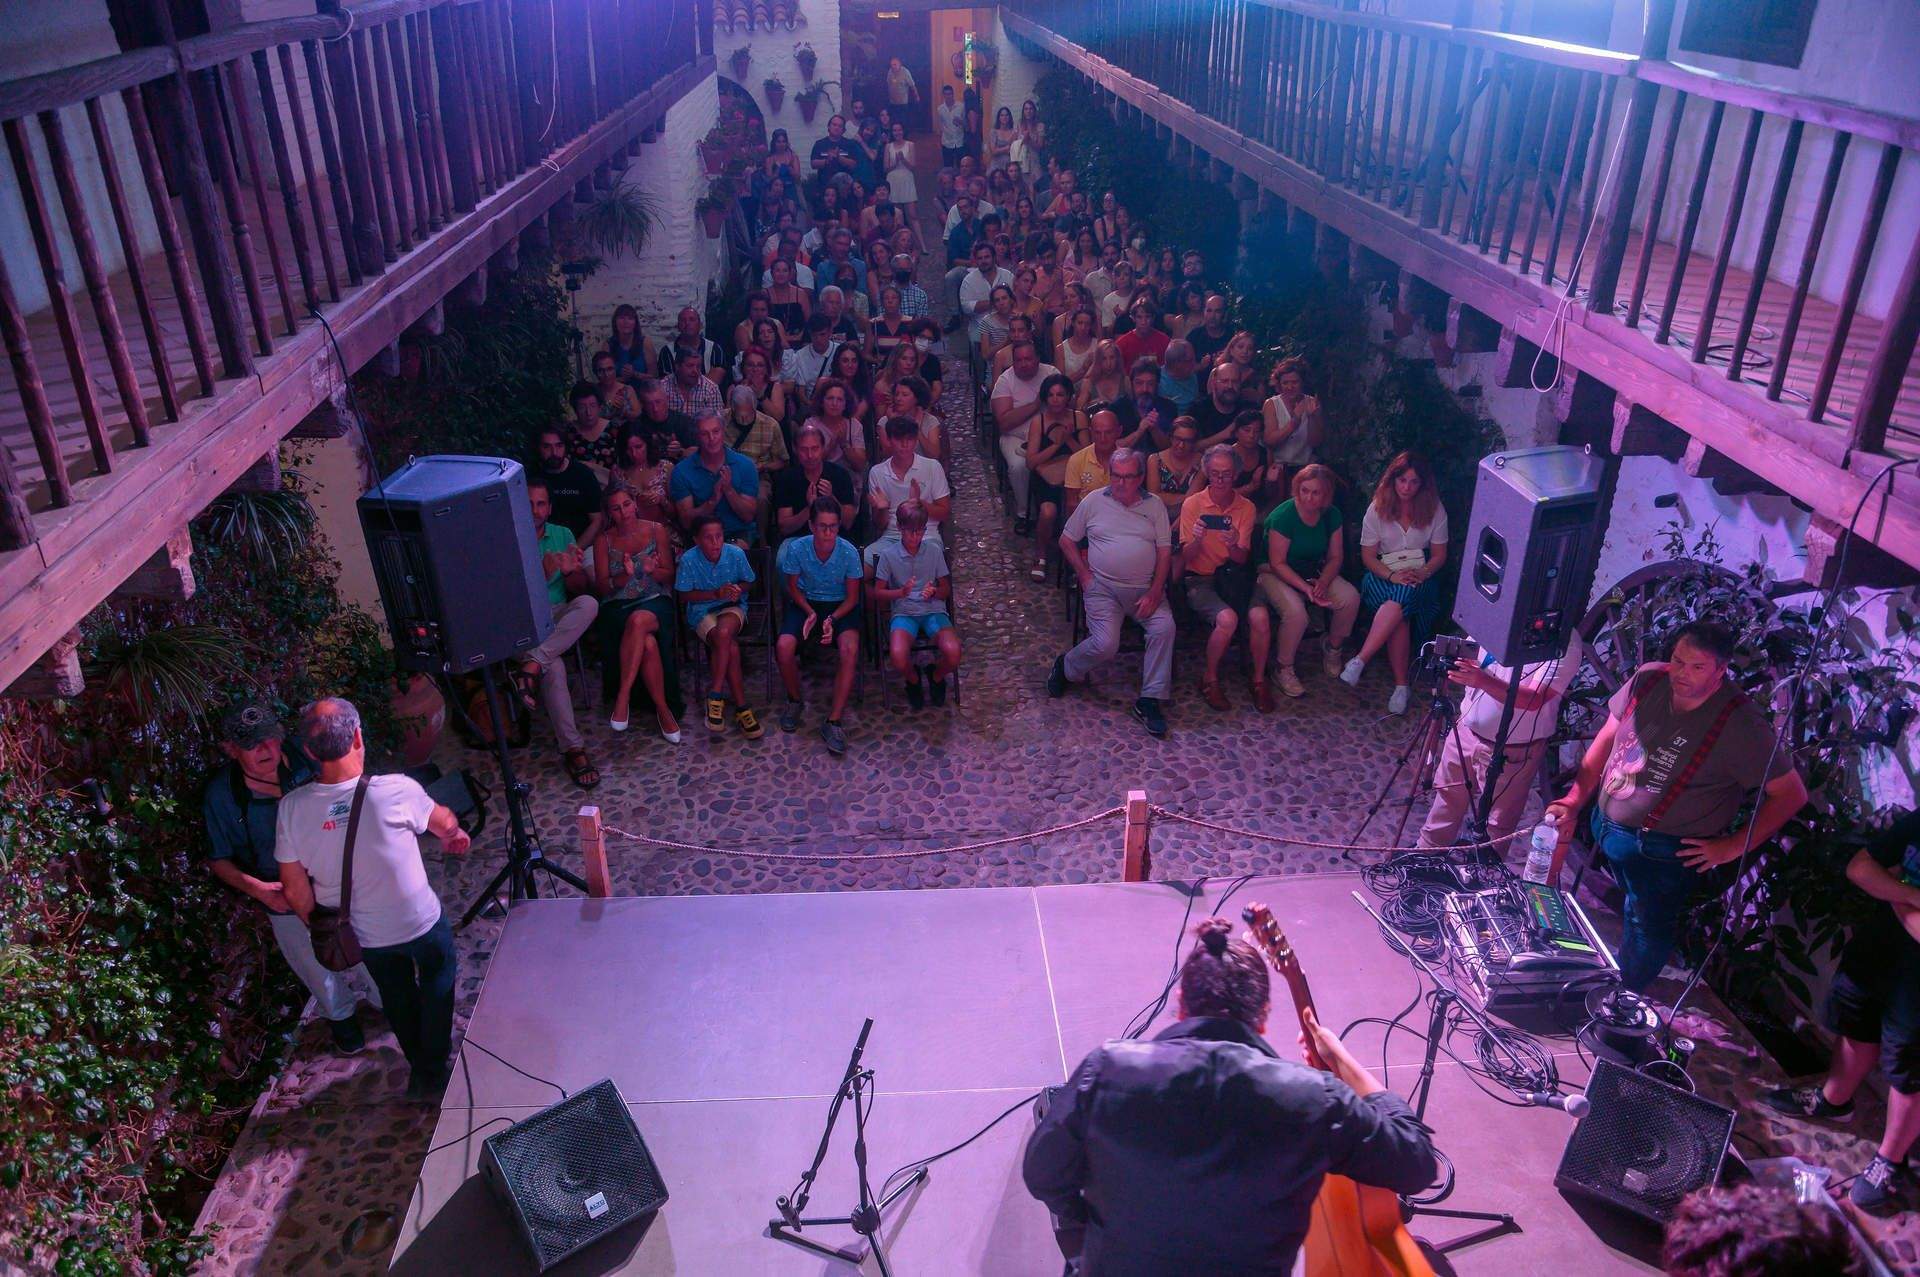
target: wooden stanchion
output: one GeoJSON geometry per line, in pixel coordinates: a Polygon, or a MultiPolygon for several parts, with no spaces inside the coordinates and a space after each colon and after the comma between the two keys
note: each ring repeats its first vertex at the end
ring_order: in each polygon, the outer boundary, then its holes
{"type": "Polygon", "coordinates": [[[611,883],[599,810],[597,806],[587,805],[580,808],[578,815],[580,844],[585,876],[591,898],[608,898],[611,894],[611,883]]]}
{"type": "Polygon", "coordinates": [[[1149,841],[1150,807],[1146,790],[1129,790],[1126,797],[1123,851],[1124,857],[1123,882],[1148,882],[1151,872],[1149,841]]]}

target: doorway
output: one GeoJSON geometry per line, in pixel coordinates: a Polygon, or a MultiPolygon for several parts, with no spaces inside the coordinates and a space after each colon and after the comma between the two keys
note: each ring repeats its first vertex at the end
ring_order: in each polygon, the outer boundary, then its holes
{"type": "Polygon", "coordinates": [[[934,91],[930,30],[926,11],[907,8],[849,6],[842,11],[843,72],[848,82],[848,99],[863,102],[869,114],[877,114],[882,104],[907,122],[910,132],[926,132],[931,126],[931,101],[934,91]],[[910,77],[918,100],[911,98],[904,108],[891,102],[888,83],[891,60],[897,58],[910,77]]]}

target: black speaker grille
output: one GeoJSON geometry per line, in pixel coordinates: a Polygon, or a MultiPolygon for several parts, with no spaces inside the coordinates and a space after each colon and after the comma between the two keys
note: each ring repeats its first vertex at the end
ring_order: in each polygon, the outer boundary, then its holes
{"type": "Polygon", "coordinates": [[[1734,1123],[1733,1110],[1604,1059],[1598,1061],[1586,1092],[1592,1111],[1579,1123],[1563,1155],[1554,1183],[1562,1189],[1600,1199],[1647,1219],[1664,1224],[1685,1194],[1716,1182],[1734,1123]]]}
{"type": "Polygon", "coordinates": [[[636,1218],[654,1213],[668,1200],[667,1190],[620,1094],[611,1081],[605,1079],[484,1142],[490,1169],[510,1199],[537,1263],[543,1271],[573,1251],[636,1218]]]}

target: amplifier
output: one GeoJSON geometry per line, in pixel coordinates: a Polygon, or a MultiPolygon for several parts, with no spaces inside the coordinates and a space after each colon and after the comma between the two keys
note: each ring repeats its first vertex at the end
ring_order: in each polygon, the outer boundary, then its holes
{"type": "Polygon", "coordinates": [[[571,1254],[632,1221],[653,1218],[669,1195],[622,1097],[611,1080],[603,1080],[485,1140],[480,1164],[485,1178],[503,1198],[541,1273],[571,1254]]]}
{"type": "Polygon", "coordinates": [[[1523,881],[1488,890],[1450,893],[1443,908],[1443,936],[1479,1005],[1491,1012],[1547,1006],[1557,1002],[1572,982],[1590,983],[1595,975],[1619,971],[1613,956],[1574,897],[1555,888],[1523,881]]]}
{"type": "Polygon", "coordinates": [[[1591,1109],[1574,1130],[1553,1183],[1564,1192],[1603,1202],[1653,1223],[1664,1224],[1687,1193],[1718,1182],[1734,1124],[1734,1110],[1605,1059],[1599,1059],[1586,1090],[1591,1109]]]}

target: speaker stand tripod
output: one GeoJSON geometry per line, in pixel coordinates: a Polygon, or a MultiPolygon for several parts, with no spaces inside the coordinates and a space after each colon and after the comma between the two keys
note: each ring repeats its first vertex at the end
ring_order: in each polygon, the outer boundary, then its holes
{"type": "Polygon", "coordinates": [[[865,1240],[882,1277],[893,1276],[880,1236],[885,1211],[908,1191],[928,1177],[927,1167],[920,1165],[910,1177],[878,1200],[874,1199],[868,1174],[865,1126],[871,1106],[872,1070],[862,1068],[861,1059],[874,1022],[868,1017],[860,1030],[840,1086],[829,1107],[826,1126],[809,1168],[802,1173],[794,1192],[775,1201],[780,1217],[769,1222],[766,1235],[821,1256],[854,1265],[862,1264],[864,1256],[856,1249],[832,1247],[799,1234],[804,1227],[848,1225],[865,1240]],[[842,1106],[850,1101],[854,1112],[853,1154],[856,1168],[858,1203],[847,1217],[803,1217],[812,1187],[826,1155],[842,1106]]]}
{"type": "MultiPolygon", "coordinates": [[[[1426,712],[1414,728],[1394,762],[1394,767],[1347,842],[1354,845],[1387,804],[1401,775],[1408,772],[1408,789],[1390,844],[1399,846],[1420,795],[1431,792],[1433,776],[1448,734],[1454,730],[1460,709],[1446,693],[1446,680],[1442,678],[1436,681],[1429,695],[1426,712]]],[[[1360,857],[1350,849],[1341,854],[1350,861],[1360,864],[1360,857]]]]}
{"type": "Polygon", "coordinates": [[[480,915],[493,916],[500,908],[499,893],[504,885],[507,905],[517,900],[539,898],[539,873],[568,884],[585,894],[590,890],[581,878],[546,859],[532,828],[532,822],[526,807],[531,787],[518,779],[513,769],[494,668],[490,663],[481,670],[497,759],[500,767],[509,821],[506,864],[469,905],[457,925],[462,929],[480,915]]]}
{"type": "MultiPolygon", "coordinates": [[[[1400,1198],[1403,1216],[1410,1221],[1419,1216],[1483,1222],[1487,1226],[1432,1247],[1441,1254],[1522,1230],[1510,1214],[1436,1207],[1402,1194],[1400,1198]]],[[[1429,1098],[1441,1038],[1449,1009],[1458,999],[1456,994],[1444,987],[1437,987],[1427,1028],[1425,1053],[1420,1073],[1409,1094],[1416,1118],[1423,1121],[1429,1098]]],[[[1444,1193],[1452,1190],[1451,1163],[1444,1193]]]]}

